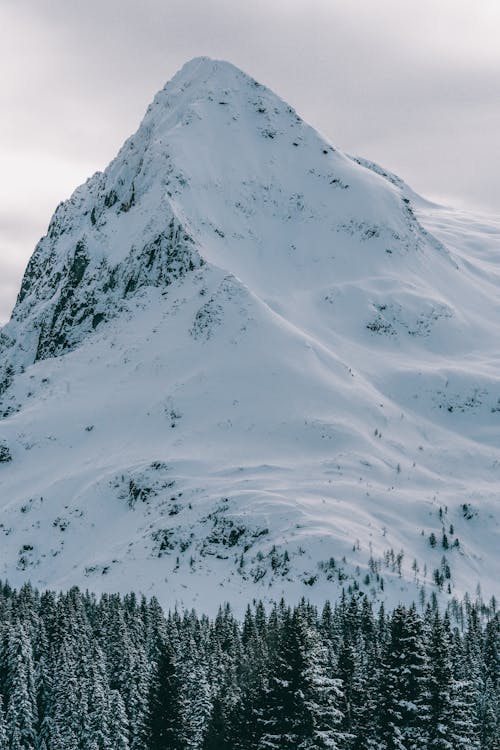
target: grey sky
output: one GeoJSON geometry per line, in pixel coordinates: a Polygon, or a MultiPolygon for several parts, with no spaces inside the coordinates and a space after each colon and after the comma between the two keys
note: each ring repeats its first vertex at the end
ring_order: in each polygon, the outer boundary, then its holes
{"type": "Polygon", "coordinates": [[[375,160],[402,176],[413,188],[431,198],[490,211],[499,211],[500,193],[500,0],[0,0],[0,322],[5,321],[13,304],[24,268],[38,238],[44,233],[55,206],[91,173],[106,166],[125,138],[135,130],[152,96],[186,60],[199,54],[229,59],[286,98],[303,116],[342,149],[375,160]]]}

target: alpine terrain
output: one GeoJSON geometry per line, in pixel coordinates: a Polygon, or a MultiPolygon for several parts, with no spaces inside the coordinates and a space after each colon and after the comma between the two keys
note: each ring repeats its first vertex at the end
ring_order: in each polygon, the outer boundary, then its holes
{"type": "Polygon", "coordinates": [[[18,585],[28,579],[38,586],[155,593],[163,604],[183,603],[210,612],[223,600],[246,602],[252,597],[324,600],[347,588],[387,602],[474,593],[480,580],[484,596],[498,593],[500,454],[500,220],[475,217],[425,202],[398,178],[370,162],[341,153],[301,119],[287,103],[229,63],[200,58],[190,61],[156,96],[139,127],[106,170],[95,174],[56,210],[27,267],[11,320],[0,330],[0,577],[18,585]]]}

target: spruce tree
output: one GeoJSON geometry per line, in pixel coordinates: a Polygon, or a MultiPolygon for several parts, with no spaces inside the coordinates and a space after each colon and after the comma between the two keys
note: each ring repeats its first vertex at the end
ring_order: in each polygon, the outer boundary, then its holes
{"type": "Polygon", "coordinates": [[[387,645],[383,665],[381,733],[388,750],[425,750],[428,738],[428,667],[422,634],[422,626],[414,608],[408,610],[400,605],[394,612],[390,621],[390,639],[387,645]]]}
{"type": "Polygon", "coordinates": [[[109,701],[108,741],[107,747],[111,750],[129,750],[129,728],[124,703],[119,692],[115,690],[110,692],[109,701]]]}
{"type": "Polygon", "coordinates": [[[228,729],[228,722],[223,712],[221,700],[217,697],[213,700],[212,709],[208,725],[203,744],[203,750],[232,750],[227,735],[228,729]]]}
{"type": "Polygon", "coordinates": [[[304,726],[307,722],[301,688],[301,677],[305,667],[300,641],[299,631],[289,612],[278,619],[278,612],[275,608],[270,619],[269,630],[272,651],[274,651],[268,682],[262,700],[262,711],[259,717],[260,735],[258,750],[295,750],[306,734],[312,734],[312,726],[304,726]]]}
{"type": "Polygon", "coordinates": [[[80,750],[82,727],[87,726],[87,702],[81,700],[81,686],[77,677],[79,665],[71,641],[67,640],[63,643],[54,666],[53,689],[50,710],[51,721],[47,732],[50,750],[80,750]]]}
{"type": "Polygon", "coordinates": [[[149,705],[149,733],[148,746],[149,750],[184,750],[183,741],[183,709],[181,693],[182,685],[174,649],[170,643],[165,642],[158,649],[157,662],[153,670],[151,682],[149,705]]]}
{"type": "Polygon", "coordinates": [[[180,673],[182,677],[181,685],[182,717],[181,727],[184,746],[187,750],[198,750],[201,746],[208,726],[211,710],[210,687],[207,676],[207,665],[202,653],[191,636],[183,645],[183,656],[180,673]]]}
{"type": "Polygon", "coordinates": [[[447,621],[443,622],[440,616],[436,611],[433,618],[429,647],[430,674],[429,679],[429,747],[433,750],[454,750],[449,731],[453,708],[452,701],[453,678],[450,651],[450,635],[447,621]]]}
{"type": "Polygon", "coordinates": [[[8,666],[7,683],[8,705],[6,715],[6,727],[7,735],[11,745],[17,745],[23,750],[33,750],[36,742],[36,730],[38,721],[35,682],[35,672],[33,658],[32,646],[22,624],[15,620],[9,629],[7,662],[8,666]]]}
{"type": "Polygon", "coordinates": [[[340,729],[341,713],[338,707],[340,696],[340,683],[328,674],[328,655],[317,630],[311,626],[309,614],[302,606],[295,609],[293,614],[287,613],[281,626],[281,633],[275,661],[270,677],[261,719],[262,735],[258,746],[259,750],[268,750],[278,748],[285,750],[299,749],[322,750],[327,747],[335,750],[342,746],[343,734],[340,729]]]}
{"type": "Polygon", "coordinates": [[[109,730],[110,713],[109,702],[110,692],[102,650],[95,642],[89,653],[90,659],[86,670],[87,674],[82,686],[83,690],[82,700],[86,707],[86,725],[82,732],[82,744],[89,749],[95,745],[98,749],[110,747],[109,730]]]}
{"type": "Polygon", "coordinates": [[[451,709],[450,722],[447,728],[450,742],[455,750],[479,750],[480,744],[476,702],[473,698],[474,694],[474,683],[468,670],[464,644],[456,630],[452,635],[451,659],[452,667],[451,700],[451,709]]]}
{"type": "Polygon", "coordinates": [[[7,750],[7,735],[6,728],[4,711],[3,706],[3,699],[0,694],[0,750],[7,750]]]}
{"type": "Polygon", "coordinates": [[[307,750],[340,750],[346,746],[350,738],[349,733],[341,729],[343,716],[339,707],[342,702],[341,680],[334,678],[329,674],[328,653],[326,648],[317,629],[302,620],[302,634],[301,642],[305,668],[302,676],[304,704],[310,716],[311,736],[305,736],[298,748],[307,750]]]}

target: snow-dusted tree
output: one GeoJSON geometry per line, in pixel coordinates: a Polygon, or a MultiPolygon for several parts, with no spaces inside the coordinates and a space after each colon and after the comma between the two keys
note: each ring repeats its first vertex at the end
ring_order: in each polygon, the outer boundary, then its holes
{"type": "Polygon", "coordinates": [[[451,660],[452,666],[451,701],[451,714],[448,728],[448,736],[454,750],[479,750],[480,744],[476,701],[474,697],[475,690],[474,681],[468,671],[464,647],[464,645],[457,631],[452,636],[451,660]]]}
{"type": "Polygon", "coordinates": [[[83,712],[86,722],[81,731],[82,747],[91,750],[95,747],[104,750],[112,747],[109,736],[109,726],[110,716],[109,697],[110,693],[103,654],[98,644],[94,643],[88,653],[88,659],[85,669],[86,676],[83,682],[83,688],[82,701],[87,709],[83,712]]]}
{"type": "Polygon", "coordinates": [[[54,666],[54,675],[52,696],[50,710],[51,721],[48,733],[49,737],[49,750],[80,750],[82,727],[88,726],[87,711],[87,702],[82,702],[79,682],[77,678],[78,662],[73,649],[73,645],[69,640],[63,643],[54,666]]]}
{"type": "Polygon", "coordinates": [[[50,649],[45,626],[42,620],[39,624],[39,629],[37,634],[36,645],[34,650],[36,655],[35,676],[36,697],[38,717],[37,731],[39,735],[45,718],[48,713],[53,686],[50,665],[50,649]]]}
{"type": "Polygon", "coordinates": [[[7,685],[8,703],[6,715],[6,727],[8,739],[11,745],[16,745],[23,750],[31,750],[35,747],[37,722],[38,721],[37,710],[35,680],[35,672],[33,660],[32,646],[21,622],[14,621],[9,629],[8,640],[7,667],[7,685]]]}
{"type": "Polygon", "coordinates": [[[275,607],[269,621],[269,639],[271,658],[268,683],[262,697],[260,714],[258,718],[260,731],[259,750],[274,750],[278,748],[285,750],[296,749],[304,733],[302,726],[304,720],[303,713],[303,696],[300,689],[301,678],[304,668],[298,630],[293,626],[291,613],[287,612],[282,623],[275,607]]]}
{"type": "Polygon", "coordinates": [[[327,650],[317,629],[310,626],[304,619],[300,624],[301,630],[301,646],[303,651],[304,669],[302,677],[303,687],[304,705],[309,714],[311,730],[311,737],[305,737],[299,746],[300,750],[340,750],[345,747],[349,738],[348,734],[341,730],[342,713],[339,707],[342,699],[341,680],[332,677],[329,673],[329,662],[327,650]]]}
{"type": "Polygon", "coordinates": [[[5,718],[3,706],[3,699],[0,694],[0,750],[7,750],[7,735],[5,722],[5,718]]]}
{"type": "Polygon", "coordinates": [[[296,609],[293,614],[287,614],[281,627],[281,632],[275,659],[270,676],[261,718],[262,735],[259,744],[259,750],[273,750],[277,748],[289,750],[319,750],[342,747],[343,735],[339,728],[342,716],[338,707],[340,696],[340,682],[328,675],[328,652],[321,640],[318,630],[311,626],[307,613],[302,607],[296,609]]]}
{"type": "Polygon", "coordinates": [[[217,697],[213,699],[212,708],[203,744],[203,750],[232,750],[232,746],[228,738],[228,719],[224,714],[221,700],[217,697]]]}
{"type": "Polygon", "coordinates": [[[182,750],[183,716],[181,693],[181,682],[175,650],[171,643],[165,642],[161,647],[158,643],[157,660],[152,673],[149,704],[148,750],[182,750]]]}
{"type": "Polygon", "coordinates": [[[134,641],[129,627],[125,618],[125,612],[118,597],[112,597],[107,608],[106,615],[107,621],[106,626],[107,636],[105,646],[107,659],[110,689],[119,691],[123,699],[129,723],[130,735],[130,745],[132,750],[143,750],[147,743],[148,708],[150,687],[150,668],[144,645],[138,639],[134,641]]]}
{"type": "Polygon", "coordinates": [[[484,635],[483,657],[484,663],[484,678],[481,702],[481,722],[482,726],[481,737],[482,747],[486,750],[494,750],[500,746],[500,613],[496,613],[494,617],[487,623],[484,635]]]}
{"type": "Polygon", "coordinates": [[[427,750],[429,706],[428,679],[428,662],[424,647],[421,622],[414,608],[407,609],[401,606],[394,611],[390,623],[390,639],[386,648],[383,665],[381,733],[388,750],[427,750]]]}
{"type": "Polygon", "coordinates": [[[210,694],[210,688],[207,676],[207,666],[202,652],[197,646],[192,636],[188,641],[182,644],[183,657],[180,665],[182,706],[183,747],[187,750],[199,750],[202,746],[204,737],[206,733],[212,708],[210,694]]]}
{"type": "Polygon", "coordinates": [[[236,750],[253,750],[257,745],[260,734],[260,719],[266,685],[268,684],[269,659],[268,641],[268,626],[265,611],[261,602],[256,607],[254,612],[248,607],[245,616],[241,636],[242,652],[238,670],[239,690],[239,696],[236,703],[229,704],[226,709],[227,734],[230,747],[236,750]]]}
{"type": "MultiPolygon", "coordinates": [[[[381,675],[379,645],[373,640],[366,639],[360,636],[354,648],[354,669],[352,675],[350,689],[350,721],[348,722],[344,716],[342,726],[347,735],[345,745],[351,750],[374,750],[379,747],[378,738],[378,721],[380,710],[380,683],[381,675]]],[[[343,699],[340,704],[341,709],[344,710],[345,702],[343,699]]],[[[337,675],[342,678],[340,671],[337,675]]]]}
{"type": "Polygon", "coordinates": [[[449,728],[452,711],[452,694],[453,680],[450,650],[450,637],[448,625],[442,621],[438,612],[434,613],[430,632],[428,653],[430,666],[429,675],[429,747],[435,750],[453,750],[449,735],[449,728]]]}
{"type": "Polygon", "coordinates": [[[108,746],[109,750],[129,750],[129,732],[128,723],[124,703],[118,691],[115,690],[110,692],[109,701],[108,738],[108,746]]]}

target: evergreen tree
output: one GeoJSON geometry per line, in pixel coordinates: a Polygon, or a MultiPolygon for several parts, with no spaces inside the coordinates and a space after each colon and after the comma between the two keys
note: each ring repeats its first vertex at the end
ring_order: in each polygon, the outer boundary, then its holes
{"type": "Polygon", "coordinates": [[[152,676],[149,705],[149,750],[184,750],[182,738],[183,732],[183,709],[181,695],[182,686],[174,650],[170,643],[163,643],[159,650],[157,661],[152,676]]]}
{"type": "Polygon", "coordinates": [[[494,750],[500,746],[500,616],[497,612],[494,617],[487,623],[484,636],[484,645],[483,649],[484,669],[483,690],[481,704],[481,721],[482,725],[481,738],[481,746],[486,750],[494,750]]]}
{"type": "Polygon", "coordinates": [[[450,737],[449,729],[452,712],[452,685],[453,681],[450,651],[450,638],[447,626],[436,611],[433,618],[429,652],[430,669],[429,688],[429,705],[430,709],[429,724],[429,747],[435,750],[454,750],[450,737]]]}
{"type": "Polygon", "coordinates": [[[71,642],[65,641],[62,646],[55,663],[53,682],[54,685],[50,709],[51,721],[45,732],[48,739],[48,746],[50,750],[80,750],[82,727],[87,726],[87,703],[81,701],[81,692],[79,682],[77,678],[78,664],[71,642]]]}
{"type": "Polygon", "coordinates": [[[451,662],[452,666],[451,703],[452,708],[448,730],[449,740],[455,750],[479,750],[480,745],[476,703],[474,699],[474,682],[468,672],[464,645],[457,631],[452,636],[451,662]]]}
{"type": "Polygon", "coordinates": [[[87,674],[83,684],[83,691],[82,700],[86,708],[84,715],[86,719],[86,724],[81,731],[83,747],[92,750],[92,748],[105,749],[112,746],[110,742],[109,731],[110,712],[109,707],[109,699],[110,693],[102,651],[96,643],[89,652],[90,659],[86,670],[87,674]]]}
{"type": "MultiPolygon", "coordinates": [[[[351,677],[349,710],[351,718],[349,723],[344,716],[341,726],[346,733],[345,746],[354,750],[373,750],[378,747],[378,718],[380,711],[380,655],[375,641],[369,642],[359,638],[354,655],[354,669],[351,677]]],[[[345,699],[339,704],[343,711],[346,704],[345,699]]],[[[342,678],[340,671],[338,676],[342,678]]]]}
{"type": "Polygon", "coordinates": [[[36,741],[37,711],[35,680],[35,673],[33,659],[32,647],[22,623],[15,621],[9,629],[7,662],[8,666],[7,680],[8,706],[6,716],[6,725],[7,735],[11,745],[16,745],[23,750],[34,750],[36,741]]]}
{"type": "Polygon", "coordinates": [[[205,738],[203,744],[203,750],[232,750],[227,736],[228,726],[228,722],[222,710],[222,703],[219,698],[215,698],[213,702],[212,709],[205,738]]]}
{"type": "Polygon", "coordinates": [[[340,683],[327,674],[327,652],[321,642],[319,633],[311,627],[307,612],[298,607],[293,614],[287,613],[281,628],[281,637],[266,696],[266,705],[261,717],[262,733],[258,749],[267,750],[273,748],[322,750],[326,748],[336,749],[341,746],[343,735],[339,728],[341,715],[338,705],[340,694],[340,683]]]}
{"type": "Polygon", "coordinates": [[[500,746],[500,706],[499,695],[493,684],[492,680],[488,677],[485,682],[482,698],[481,709],[481,746],[482,750],[497,750],[500,746]]]}
{"type": "Polygon", "coordinates": [[[259,717],[260,732],[261,736],[257,750],[274,750],[278,748],[285,750],[295,750],[306,734],[312,735],[312,726],[305,726],[307,719],[304,714],[303,696],[301,690],[301,677],[305,668],[298,630],[292,620],[291,613],[287,613],[283,622],[279,621],[276,608],[272,614],[269,627],[270,635],[276,639],[276,646],[271,642],[271,647],[274,654],[268,682],[262,700],[262,711],[259,717]]]}
{"type": "Polygon", "coordinates": [[[265,689],[268,682],[269,660],[268,643],[268,629],[265,611],[261,602],[255,608],[255,615],[248,607],[246,612],[242,630],[242,651],[239,666],[238,679],[240,687],[238,700],[227,706],[227,734],[230,745],[236,750],[254,750],[258,743],[260,735],[260,721],[263,705],[265,689]]]}
{"type": "Polygon", "coordinates": [[[4,713],[2,696],[0,694],[0,750],[7,750],[7,736],[4,713]]]}
{"type": "Polygon", "coordinates": [[[424,648],[421,623],[413,607],[409,610],[401,606],[394,611],[390,623],[390,639],[387,646],[383,664],[384,676],[382,687],[382,712],[381,731],[388,750],[424,750],[427,746],[429,705],[427,657],[424,648]]]}
{"type": "Polygon", "coordinates": [[[124,703],[119,692],[115,690],[110,692],[109,703],[108,743],[109,750],[129,750],[129,732],[128,723],[124,703]]]}
{"type": "Polygon", "coordinates": [[[303,621],[301,625],[301,642],[305,667],[302,679],[303,685],[304,704],[309,714],[312,731],[310,737],[305,737],[299,747],[310,750],[339,750],[345,746],[350,737],[348,733],[341,730],[342,720],[342,714],[339,708],[342,698],[341,681],[330,676],[328,672],[328,653],[317,630],[303,621]]]}
{"type": "Polygon", "coordinates": [[[183,745],[187,750],[197,750],[201,747],[207,730],[211,709],[210,688],[207,676],[207,667],[201,651],[197,646],[192,636],[183,646],[181,694],[182,702],[182,722],[181,722],[183,745]]]}

